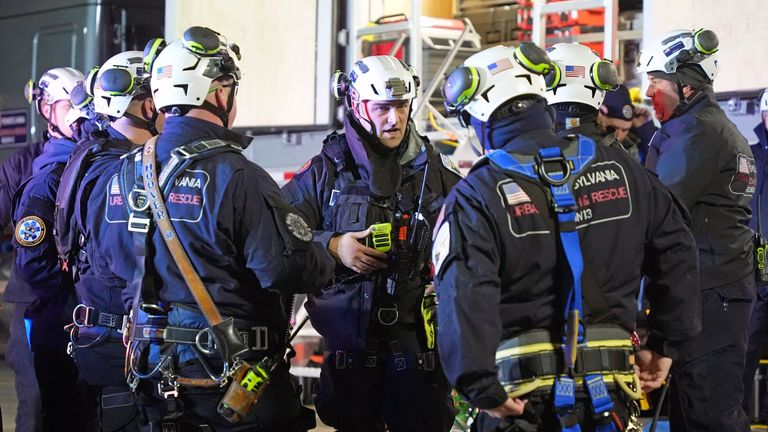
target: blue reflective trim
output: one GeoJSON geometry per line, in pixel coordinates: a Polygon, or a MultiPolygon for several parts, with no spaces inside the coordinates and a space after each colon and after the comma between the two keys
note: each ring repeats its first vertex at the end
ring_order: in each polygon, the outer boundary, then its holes
{"type": "Polygon", "coordinates": [[[29,318],[24,318],[24,322],[26,335],[26,339],[28,346],[31,351],[31,337],[33,322],[33,320],[29,318]]]}

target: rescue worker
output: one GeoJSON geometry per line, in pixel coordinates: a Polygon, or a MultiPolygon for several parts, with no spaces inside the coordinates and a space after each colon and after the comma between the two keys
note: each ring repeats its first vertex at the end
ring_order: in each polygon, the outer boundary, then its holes
{"type": "MultiPolygon", "coordinates": [[[[11,224],[12,216],[12,199],[15,192],[22,182],[31,176],[32,172],[32,161],[43,152],[45,140],[41,140],[26,146],[16,151],[12,154],[0,164],[0,224],[4,228],[11,224]]],[[[5,301],[12,302],[10,299],[5,301]]]]}
{"type": "Polygon", "coordinates": [[[241,152],[251,139],[230,129],[237,115],[236,93],[240,81],[239,48],[211,29],[193,26],[185,31],[182,38],[161,49],[162,41],[150,48],[145,63],[151,71],[150,83],[155,106],[167,116],[163,133],[124,159],[119,176],[110,180],[102,224],[112,223],[127,208],[128,216],[122,220],[121,239],[104,239],[123,246],[135,235],[134,244],[147,244],[132,280],[123,295],[133,308],[128,358],[132,385],[138,385],[140,407],[148,417],[152,427],[174,428],[193,427],[205,430],[306,431],[315,427],[314,413],[301,405],[297,381],[289,373],[285,356],[288,318],[282,301],[298,292],[319,290],[331,276],[333,260],[321,246],[313,242],[312,232],[296,210],[282,199],[278,186],[263,169],[245,159],[241,152]],[[186,255],[187,265],[171,254],[169,247],[186,255]],[[167,218],[172,219],[172,235],[166,229],[167,218]],[[160,170],[163,183],[155,179],[160,170]],[[172,238],[179,243],[165,243],[172,238]]]}
{"type": "Polygon", "coordinates": [[[616,146],[603,146],[584,136],[556,137],[546,104],[544,75],[550,66],[546,53],[531,43],[522,43],[517,49],[497,45],[473,55],[447,77],[443,91],[447,107],[475,131],[487,154],[449,194],[442,211],[433,246],[436,290],[440,304],[438,346],[447,377],[464,399],[481,411],[472,429],[480,431],[529,431],[578,430],[638,430],[636,398],[639,387],[646,391],[660,386],[675,356],[675,347],[697,333],[700,326],[695,245],[683,215],[667,189],[616,146]],[[651,279],[646,289],[653,305],[649,318],[651,334],[645,347],[634,347],[629,334],[633,331],[638,283],[644,273],[651,279]],[[634,351],[639,383],[627,358],[634,351]]]}
{"type": "MultiPolygon", "coordinates": [[[[759,391],[754,386],[755,373],[758,367],[765,343],[768,339],[768,270],[765,266],[766,261],[756,262],[756,275],[757,293],[748,330],[748,339],[743,380],[745,390],[742,405],[749,419],[758,419],[759,423],[765,423],[768,419],[768,407],[765,406],[768,399],[764,397],[760,404],[760,412],[752,412],[753,398],[753,392],[759,391]]],[[[754,131],[758,139],[757,143],[750,146],[755,160],[757,183],[754,197],[750,203],[752,216],[749,227],[755,231],[755,247],[765,247],[765,231],[768,227],[768,189],[765,184],[768,171],[768,91],[764,91],[760,99],[759,104],[762,121],[754,127],[754,131]]]]}
{"type": "Polygon", "coordinates": [[[283,189],[284,196],[304,214],[317,237],[336,260],[334,278],[321,293],[309,296],[306,307],[314,327],[325,339],[326,347],[315,405],[322,421],[341,431],[378,431],[387,428],[391,431],[446,431],[450,429],[453,417],[450,389],[442,373],[436,354],[434,335],[435,328],[428,311],[431,297],[426,287],[431,283],[427,263],[430,246],[430,234],[444,197],[460,178],[459,171],[418,132],[409,117],[419,81],[414,70],[392,56],[370,56],[357,61],[347,74],[337,73],[332,84],[332,94],[343,99],[346,108],[343,133],[331,133],[324,141],[322,152],[306,163],[283,189]],[[390,224],[391,232],[379,233],[380,224],[390,224]]]}
{"type": "MultiPolygon", "coordinates": [[[[25,311],[35,299],[30,290],[26,289],[24,282],[18,280],[18,276],[11,265],[11,273],[3,294],[3,301],[13,305],[13,312],[9,326],[9,337],[6,349],[6,359],[13,370],[15,378],[14,382],[18,404],[15,418],[16,430],[20,432],[32,432],[40,430],[40,395],[33,364],[33,358],[27,341],[24,320],[25,311]]],[[[24,181],[32,175],[32,164],[34,159],[42,153],[45,140],[41,140],[16,151],[0,164],[0,224],[4,229],[12,223],[12,202],[15,191],[24,181]]]]}
{"type": "Polygon", "coordinates": [[[35,371],[40,391],[43,431],[76,430],[85,426],[85,415],[82,395],[77,385],[77,371],[73,361],[66,353],[67,339],[63,328],[72,312],[74,293],[71,276],[60,269],[52,233],[56,192],[63,169],[75,145],[71,139],[72,131],[66,121],[71,105],[68,94],[84,79],[81,72],[69,67],[52,69],[43,74],[38,84],[32,83],[28,93],[38,112],[48,122],[47,131],[50,138],[45,144],[43,154],[33,161],[33,175],[16,190],[13,207],[14,243],[16,249],[15,276],[35,298],[24,314],[29,345],[33,355],[35,371]]]}
{"type": "Polygon", "coordinates": [[[681,200],[692,216],[691,226],[699,254],[703,325],[701,333],[682,347],[673,371],[670,389],[670,425],[674,431],[749,431],[749,422],[741,405],[744,390],[742,383],[750,312],[755,296],[753,233],[749,227],[750,204],[756,185],[755,163],[747,142],[715,101],[712,85],[717,69],[718,39],[714,32],[702,29],[696,31],[676,30],[647,45],[638,59],[638,72],[647,74],[649,85],[646,94],[652,101],[655,113],[661,125],[650,145],[646,165],[681,200]]]}
{"type": "Polygon", "coordinates": [[[643,162],[647,153],[647,141],[644,142],[632,132],[634,117],[635,119],[635,108],[631,101],[628,89],[624,85],[620,85],[613,91],[607,92],[598,112],[597,121],[598,128],[606,135],[614,134],[616,141],[637,160],[643,162]]]}
{"type": "Polygon", "coordinates": [[[589,47],[576,43],[559,43],[548,49],[548,53],[553,65],[545,77],[547,86],[546,97],[550,107],[555,112],[555,130],[558,135],[578,134],[587,136],[597,142],[603,141],[605,145],[611,145],[614,141],[610,139],[603,140],[604,135],[597,125],[597,113],[607,91],[615,89],[618,85],[618,73],[614,64],[607,60],[603,60],[589,47]]]}
{"type": "MultiPolygon", "coordinates": [[[[149,86],[149,73],[144,70],[142,51],[127,51],[114,56],[100,67],[92,70],[85,82],[93,96],[85,99],[92,99],[95,113],[106,117],[110,120],[105,131],[93,131],[79,143],[65,169],[57,196],[56,237],[60,257],[74,273],[75,287],[80,302],[75,309],[71,326],[71,349],[86,389],[89,404],[95,411],[95,430],[106,431],[138,430],[139,418],[124,372],[125,349],[122,338],[127,320],[127,311],[121,296],[127,280],[133,276],[126,258],[120,255],[117,275],[109,266],[116,246],[100,235],[105,225],[100,209],[110,204],[102,202],[109,192],[110,180],[117,175],[120,157],[157,134],[157,127],[161,128],[163,118],[154,107],[149,86]]],[[[124,253],[132,253],[131,244],[124,246],[124,253]]]]}
{"type": "Polygon", "coordinates": [[[106,116],[95,112],[93,104],[93,97],[89,94],[82,83],[73,89],[70,95],[70,101],[73,108],[69,111],[66,121],[73,133],[72,139],[77,142],[90,137],[91,134],[106,129],[109,122],[106,116]]]}

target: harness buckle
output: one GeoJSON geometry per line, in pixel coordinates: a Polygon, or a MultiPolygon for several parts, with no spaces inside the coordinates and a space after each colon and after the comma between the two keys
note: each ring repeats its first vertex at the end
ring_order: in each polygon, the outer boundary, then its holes
{"type": "Polygon", "coordinates": [[[128,231],[140,233],[148,233],[150,223],[150,219],[145,217],[139,217],[135,216],[135,213],[130,213],[128,223],[128,231]]]}
{"type": "Polygon", "coordinates": [[[74,325],[78,327],[92,327],[93,325],[91,321],[91,313],[96,311],[94,308],[86,306],[85,304],[78,304],[74,309],[72,313],[72,317],[74,325]],[[85,315],[83,320],[79,320],[80,310],[84,310],[85,315]]]}
{"type": "Polygon", "coordinates": [[[426,371],[434,371],[436,364],[434,351],[431,351],[416,355],[416,361],[417,367],[426,371]]]}
{"type": "Polygon", "coordinates": [[[128,205],[132,210],[141,212],[145,211],[149,208],[150,204],[146,191],[144,189],[134,188],[129,193],[127,197],[128,205]]]}
{"type": "Polygon", "coordinates": [[[123,317],[121,325],[119,329],[117,330],[119,334],[125,334],[128,327],[129,319],[129,315],[128,314],[124,315],[123,316],[123,317]]]}
{"type": "MultiPolygon", "coordinates": [[[[251,328],[254,336],[253,345],[249,348],[254,351],[263,351],[267,350],[269,346],[268,331],[268,327],[264,326],[255,326],[251,328]]],[[[248,332],[242,334],[244,343],[247,345],[249,344],[248,332]]]]}
{"type": "Polygon", "coordinates": [[[164,399],[177,398],[179,394],[178,390],[178,386],[173,382],[168,382],[165,385],[165,380],[158,383],[158,392],[162,395],[164,399]]]}
{"type": "Polygon", "coordinates": [[[335,353],[336,365],[336,369],[343,369],[350,368],[351,364],[354,359],[352,355],[348,356],[346,351],[338,350],[335,353]]]}
{"type": "Polygon", "coordinates": [[[195,339],[195,344],[198,349],[202,352],[207,355],[211,355],[215,354],[215,345],[212,339],[212,336],[210,332],[210,326],[201,330],[196,334],[195,339]],[[204,347],[201,337],[206,334],[208,340],[206,345],[212,348],[209,349],[204,347]]]}
{"type": "Polygon", "coordinates": [[[193,156],[194,154],[186,149],[185,146],[181,146],[174,149],[173,152],[176,156],[182,159],[187,159],[193,156]]]}
{"type": "Polygon", "coordinates": [[[111,314],[99,313],[97,321],[97,325],[111,328],[115,328],[117,323],[118,315],[111,314]]]}
{"type": "Polygon", "coordinates": [[[388,308],[380,307],[377,312],[377,316],[378,320],[382,325],[389,326],[394,325],[397,321],[399,317],[399,313],[396,304],[393,308],[388,308]]]}
{"type": "Polygon", "coordinates": [[[571,165],[558,149],[558,154],[556,154],[546,156],[539,153],[534,156],[536,171],[539,176],[550,185],[559,186],[564,185],[569,179],[571,172],[571,165]],[[552,164],[554,163],[558,164],[562,171],[549,171],[546,167],[547,164],[552,164]],[[559,175],[559,179],[554,178],[553,175],[559,175]]]}

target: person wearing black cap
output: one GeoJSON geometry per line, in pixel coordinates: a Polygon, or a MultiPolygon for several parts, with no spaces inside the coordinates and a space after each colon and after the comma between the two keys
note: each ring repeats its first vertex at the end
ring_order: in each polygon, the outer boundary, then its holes
{"type": "Polygon", "coordinates": [[[635,113],[635,108],[632,103],[628,90],[625,85],[620,85],[616,90],[606,93],[603,103],[600,107],[597,118],[598,128],[602,130],[606,135],[614,134],[615,140],[636,159],[642,163],[644,162],[647,151],[647,142],[644,142],[632,132],[635,113]]]}
{"type": "Polygon", "coordinates": [[[750,201],[756,188],[756,169],[752,153],[746,140],[717,104],[711,84],[716,74],[718,37],[708,30],[670,32],[640,54],[638,72],[647,73],[650,83],[646,95],[650,97],[661,125],[650,144],[646,165],[672,190],[688,209],[692,218],[691,226],[699,251],[703,325],[701,334],[683,346],[674,367],[670,390],[670,423],[674,431],[749,431],[749,421],[741,405],[743,394],[742,374],[744,367],[748,325],[755,293],[753,233],[748,226],[751,214],[750,201]]]}

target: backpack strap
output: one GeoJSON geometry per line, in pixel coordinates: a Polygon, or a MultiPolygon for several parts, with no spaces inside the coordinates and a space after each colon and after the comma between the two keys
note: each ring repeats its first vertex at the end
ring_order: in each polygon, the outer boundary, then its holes
{"type": "MultiPolygon", "coordinates": [[[[80,237],[81,233],[75,218],[75,213],[82,215],[83,211],[77,208],[78,197],[86,173],[93,162],[102,157],[113,156],[119,156],[128,152],[132,146],[131,142],[126,140],[110,140],[105,137],[89,142],[81,141],[80,145],[76,148],[60,175],[60,182],[56,197],[56,203],[54,211],[54,236],[62,270],[67,271],[70,265],[77,256],[81,245],[80,237]]],[[[81,204],[88,201],[80,199],[81,204]]]]}

